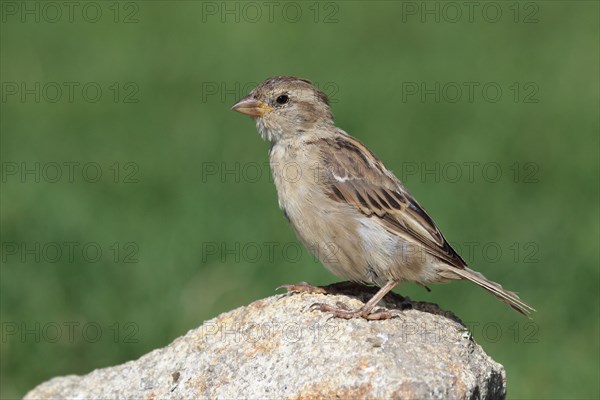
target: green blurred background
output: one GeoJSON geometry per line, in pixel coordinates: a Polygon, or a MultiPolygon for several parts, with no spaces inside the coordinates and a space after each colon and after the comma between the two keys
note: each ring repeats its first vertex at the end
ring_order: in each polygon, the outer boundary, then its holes
{"type": "Polygon", "coordinates": [[[518,293],[538,309],[532,324],[472,284],[460,282],[432,288],[431,294],[409,283],[395,290],[419,300],[435,302],[469,322],[477,342],[507,369],[509,398],[599,398],[599,78],[599,16],[598,1],[480,2],[471,15],[464,3],[367,1],[274,3],[271,16],[265,3],[162,1],[76,3],[71,16],[65,5],[58,11],[42,2],[2,2],[1,36],[2,134],[1,398],[19,398],[36,385],[56,375],[79,374],[134,359],[172,340],[220,313],[270,295],[278,284],[301,281],[322,284],[338,281],[300,247],[277,205],[276,193],[265,165],[268,145],[260,139],[251,120],[228,109],[255,84],[272,75],[296,75],[310,79],[329,94],[338,125],[363,141],[402,179],[472,266],[518,293]],[[475,85],[470,99],[467,85],[475,85]]]}

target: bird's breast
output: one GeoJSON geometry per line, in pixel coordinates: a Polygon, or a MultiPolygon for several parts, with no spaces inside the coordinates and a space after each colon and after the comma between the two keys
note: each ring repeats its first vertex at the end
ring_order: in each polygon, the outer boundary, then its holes
{"type": "Polygon", "coordinates": [[[297,208],[314,201],[322,190],[318,184],[318,167],[316,167],[316,161],[305,151],[294,146],[285,144],[278,143],[272,147],[269,154],[271,171],[278,195],[279,203],[280,207],[291,217],[290,213],[294,212],[293,208],[297,208]]]}

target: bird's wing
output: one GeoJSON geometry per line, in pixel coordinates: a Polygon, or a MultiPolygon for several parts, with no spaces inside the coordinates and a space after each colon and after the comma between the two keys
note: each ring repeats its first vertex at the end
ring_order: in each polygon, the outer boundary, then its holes
{"type": "Polygon", "coordinates": [[[425,211],[392,173],[388,171],[379,159],[358,140],[346,134],[341,134],[333,138],[323,138],[317,147],[320,153],[320,161],[323,167],[320,175],[324,182],[328,196],[335,201],[349,205],[381,224],[390,232],[420,246],[423,250],[453,266],[461,269],[466,267],[466,263],[452,248],[433,221],[425,211]]]}

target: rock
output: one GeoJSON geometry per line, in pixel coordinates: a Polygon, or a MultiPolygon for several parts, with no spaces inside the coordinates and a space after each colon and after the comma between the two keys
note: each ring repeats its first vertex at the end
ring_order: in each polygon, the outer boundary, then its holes
{"type": "Polygon", "coordinates": [[[329,287],[330,294],[298,294],[273,296],[223,314],[190,331],[164,348],[155,350],[134,361],[120,365],[96,370],[86,375],[58,377],[41,384],[26,395],[24,399],[122,399],[126,398],[145,399],[249,398],[258,399],[384,398],[409,399],[501,399],[505,397],[505,372],[502,366],[491,359],[473,340],[463,324],[451,313],[442,311],[434,304],[413,302],[394,294],[387,295],[380,305],[403,310],[400,317],[381,321],[332,319],[328,314],[307,309],[313,302],[343,303],[352,308],[358,307],[374,293],[374,289],[337,284],[329,287]]]}

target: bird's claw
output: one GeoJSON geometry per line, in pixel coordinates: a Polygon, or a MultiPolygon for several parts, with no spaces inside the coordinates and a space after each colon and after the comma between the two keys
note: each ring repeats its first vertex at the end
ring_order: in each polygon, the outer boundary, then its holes
{"type": "Polygon", "coordinates": [[[397,317],[401,317],[402,313],[400,310],[396,310],[378,309],[374,311],[364,309],[363,307],[356,310],[351,310],[343,303],[337,302],[338,308],[325,303],[320,303],[316,302],[311,304],[307,308],[311,311],[317,310],[330,314],[330,318],[341,318],[345,319],[362,318],[369,320],[382,320],[391,319],[397,317]]]}

